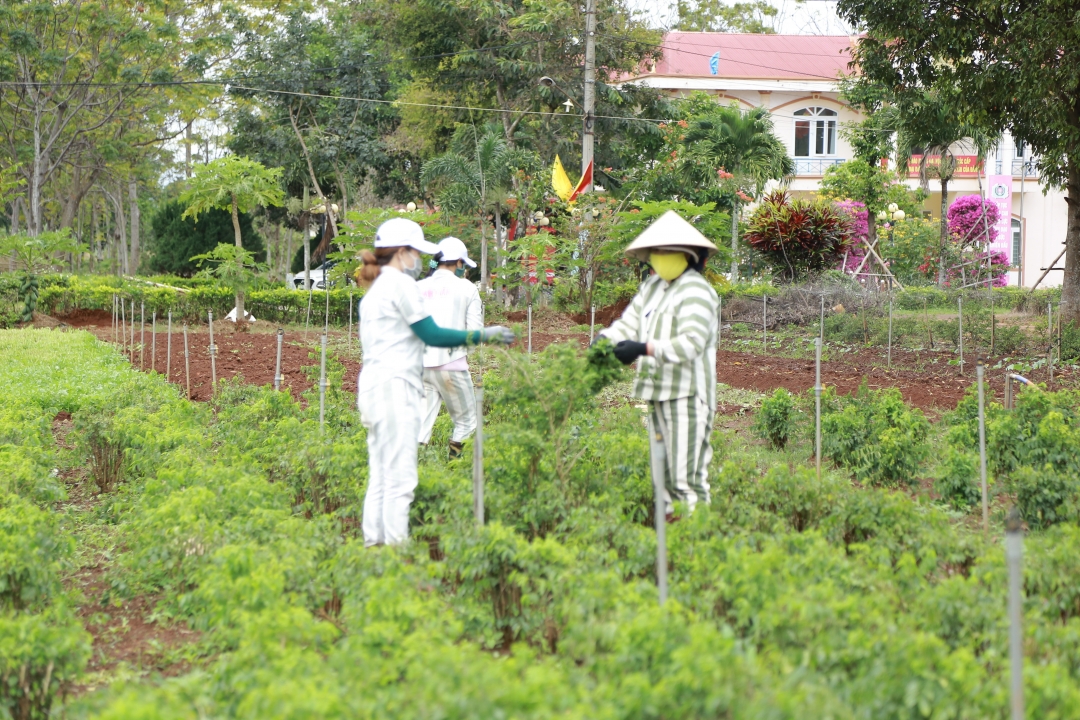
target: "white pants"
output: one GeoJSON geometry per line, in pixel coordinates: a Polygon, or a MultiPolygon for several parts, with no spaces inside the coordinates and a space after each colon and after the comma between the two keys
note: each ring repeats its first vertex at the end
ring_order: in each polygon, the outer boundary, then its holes
{"type": "Polygon", "coordinates": [[[713,453],[711,446],[711,432],[714,413],[703,399],[696,397],[686,397],[673,400],[650,402],[650,431],[658,434],[663,444],[665,459],[663,479],[666,491],[665,504],[668,512],[672,511],[674,502],[685,502],[691,512],[699,501],[709,504],[710,500],[710,487],[708,481],[708,471],[713,453]]]}
{"type": "Polygon", "coordinates": [[[390,545],[404,543],[408,538],[408,524],[409,510],[418,481],[416,437],[419,431],[422,397],[419,390],[404,380],[395,378],[384,384],[358,395],[358,406],[362,423],[366,429],[369,455],[369,479],[363,507],[362,526],[365,546],[380,544],[390,545]]]}
{"type": "Polygon", "coordinates": [[[433,427],[437,418],[441,404],[445,403],[449,414],[454,423],[454,429],[451,440],[457,442],[461,442],[468,438],[476,429],[477,423],[475,400],[471,376],[468,371],[450,371],[425,368],[423,376],[425,390],[424,411],[419,438],[420,443],[430,442],[433,427]]]}

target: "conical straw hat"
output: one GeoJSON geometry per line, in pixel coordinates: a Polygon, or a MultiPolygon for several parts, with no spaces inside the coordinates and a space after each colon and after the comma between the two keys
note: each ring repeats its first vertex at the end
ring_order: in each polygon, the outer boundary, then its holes
{"type": "Polygon", "coordinates": [[[703,253],[707,257],[716,252],[716,246],[688,222],[671,209],[650,224],[623,252],[647,263],[651,251],[660,248],[670,249],[683,248],[695,250],[699,255],[703,253]]]}

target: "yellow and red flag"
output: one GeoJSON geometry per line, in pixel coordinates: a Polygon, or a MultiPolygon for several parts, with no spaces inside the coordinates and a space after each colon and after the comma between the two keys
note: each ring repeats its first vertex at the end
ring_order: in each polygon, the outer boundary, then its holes
{"type": "Polygon", "coordinates": [[[592,183],[593,171],[593,163],[591,160],[580,180],[567,201],[572,202],[592,183]]]}
{"type": "Polygon", "coordinates": [[[569,201],[574,193],[575,189],[566,173],[564,168],[558,155],[556,156],[552,170],[552,187],[557,196],[564,201],[569,201]]]}

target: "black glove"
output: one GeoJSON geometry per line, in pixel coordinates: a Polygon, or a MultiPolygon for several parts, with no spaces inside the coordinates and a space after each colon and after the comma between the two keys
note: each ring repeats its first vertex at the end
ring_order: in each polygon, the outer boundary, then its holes
{"type": "Polygon", "coordinates": [[[645,355],[647,351],[647,347],[646,343],[627,340],[623,340],[616,344],[613,352],[617,359],[625,365],[629,365],[641,356],[645,355]]]}

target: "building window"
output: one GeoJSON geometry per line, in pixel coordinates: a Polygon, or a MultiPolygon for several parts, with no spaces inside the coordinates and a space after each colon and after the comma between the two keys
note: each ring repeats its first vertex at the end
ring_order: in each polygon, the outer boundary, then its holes
{"type": "Polygon", "coordinates": [[[1025,157],[1025,153],[1026,149],[1025,145],[1023,141],[1014,141],[1014,157],[1017,159],[1021,159],[1025,157]]]}
{"type": "Polygon", "coordinates": [[[795,157],[805,157],[831,155],[836,154],[837,113],[829,109],[817,107],[811,107],[796,111],[795,134],[795,157]]]}
{"type": "Polygon", "coordinates": [[[1011,265],[1014,267],[1019,267],[1021,263],[1022,241],[1021,225],[1020,221],[1014,218],[1011,222],[1012,236],[1012,244],[1011,265]]]}

